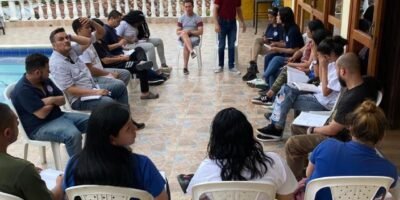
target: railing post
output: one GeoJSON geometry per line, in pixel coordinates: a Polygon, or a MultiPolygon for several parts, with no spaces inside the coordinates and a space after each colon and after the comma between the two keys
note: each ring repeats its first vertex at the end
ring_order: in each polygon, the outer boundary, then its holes
{"type": "Polygon", "coordinates": [[[27,19],[24,7],[24,1],[23,0],[19,0],[19,5],[21,12],[20,10],[21,14],[21,19],[23,20],[27,20],[27,19]]]}
{"type": "Polygon", "coordinates": [[[125,14],[127,14],[128,13],[130,9],[129,10],[130,5],[129,7],[129,1],[128,0],[124,0],[125,7],[124,8],[125,14]]]}
{"type": "Polygon", "coordinates": [[[206,4],[206,0],[202,0],[201,9],[202,13],[201,11],[201,16],[204,17],[206,17],[206,9],[207,11],[206,4]]]}
{"type": "Polygon", "coordinates": [[[77,7],[76,0],[72,0],[73,8],[73,17],[74,19],[78,18],[78,12],[77,7]]]}
{"type": "Polygon", "coordinates": [[[156,16],[155,13],[155,9],[154,0],[150,0],[151,6],[151,17],[155,17],[156,16]]]}
{"type": "Polygon", "coordinates": [[[120,0],[116,0],[116,10],[119,12],[121,12],[120,0]]]}
{"type": "Polygon", "coordinates": [[[104,11],[103,3],[102,0],[98,0],[99,8],[99,18],[105,18],[104,11]]]}
{"type": "Polygon", "coordinates": [[[171,0],[168,0],[168,17],[172,17],[173,16],[172,9],[172,4],[171,0]]]}
{"type": "Polygon", "coordinates": [[[50,4],[50,0],[46,0],[46,5],[47,13],[47,17],[48,21],[50,18],[51,20],[54,19],[52,14],[52,10],[50,4]]]}
{"type": "Polygon", "coordinates": [[[213,16],[214,5],[214,1],[212,0],[210,0],[210,15],[208,16],[213,16]]]}
{"type": "Polygon", "coordinates": [[[176,0],[176,9],[175,7],[176,11],[176,17],[180,17],[181,15],[181,11],[180,0],[176,0]]]}
{"type": "Polygon", "coordinates": [[[36,0],[36,1],[38,5],[39,19],[40,20],[44,20],[44,14],[42,6],[41,0],[36,0]]]}
{"type": "MultiPolygon", "coordinates": [[[[0,3],[0,16],[4,16],[4,13],[1,2],[0,3]]],[[[5,20],[5,19],[4,18],[4,20],[5,20]]]]}
{"type": "Polygon", "coordinates": [[[160,7],[159,8],[159,17],[164,17],[164,7],[163,3],[164,1],[163,0],[159,0],[160,7]]]}
{"type": "Polygon", "coordinates": [[[59,0],[54,0],[56,7],[56,19],[62,19],[61,14],[60,8],[59,5],[59,0]]]}
{"type": "Polygon", "coordinates": [[[146,0],[142,0],[142,11],[145,17],[149,16],[147,14],[146,0]]]}
{"type": "Polygon", "coordinates": [[[95,18],[96,17],[95,13],[95,9],[93,0],[89,0],[89,4],[90,8],[89,7],[90,16],[91,18],[95,18]]]}
{"type": "Polygon", "coordinates": [[[69,11],[68,2],[67,0],[63,0],[64,10],[64,19],[71,19],[69,11]]]}
{"type": "Polygon", "coordinates": [[[14,20],[18,20],[18,19],[16,15],[16,8],[15,1],[8,1],[8,3],[10,11],[10,19],[9,19],[10,21],[14,20]]]}
{"type": "Polygon", "coordinates": [[[195,0],[193,1],[194,7],[193,8],[193,12],[197,14],[200,14],[198,11],[197,1],[195,0]]]}
{"type": "Polygon", "coordinates": [[[138,0],[134,0],[133,7],[134,10],[138,10],[137,1],[138,0]]]}
{"type": "Polygon", "coordinates": [[[87,17],[87,13],[86,4],[85,0],[81,0],[81,17],[87,17]]]}
{"type": "Polygon", "coordinates": [[[113,10],[112,7],[111,1],[113,0],[107,0],[107,17],[109,13],[113,10]]]}
{"type": "MultiPolygon", "coordinates": [[[[35,14],[33,8],[32,0],[28,0],[29,10],[31,16],[30,20],[36,20],[35,14]]],[[[1,13],[0,11],[0,16],[1,14],[1,13]]],[[[1,7],[1,4],[0,6],[1,7]]],[[[1,10],[1,8],[0,9],[1,10]]]]}

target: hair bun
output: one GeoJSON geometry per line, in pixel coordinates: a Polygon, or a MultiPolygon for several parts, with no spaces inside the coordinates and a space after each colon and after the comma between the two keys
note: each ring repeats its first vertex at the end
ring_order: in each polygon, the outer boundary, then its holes
{"type": "Polygon", "coordinates": [[[377,107],[375,102],[370,100],[367,100],[363,102],[360,107],[361,107],[361,111],[367,113],[375,113],[377,111],[377,107]]]}

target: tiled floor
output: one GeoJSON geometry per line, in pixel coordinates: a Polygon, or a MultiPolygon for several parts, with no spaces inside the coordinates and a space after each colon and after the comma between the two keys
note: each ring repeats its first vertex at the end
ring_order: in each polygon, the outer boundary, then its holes
{"type": "MultiPolygon", "coordinates": [[[[146,123],[146,128],[139,132],[133,148],[135,152],[147,155],[153,160],[158,168],[166,172],[170,185],[173,199],[189,199],[189,196],[184,196],[175,178],[180,173],[194,172],[201,161],[206,155],[206,148],[209,136],[209,126],[214,115],[223,108],[230,107],[235,107],[244,112],[254,127],[258,128],[266,124],[263,114],[267,110],[251,103],[250,99],[255,96],[257,90],[249,87],[241,80],[241,76],[231,74],[226,71],[220,74],[214,74],[213,69],[215,65],[215,35],[212,24],[206,24],[203,40],[202,54],[203,58],[203,68],[199,69],[195,60],[190,60],[190,76],[183,75],[182,66],[176,66],[177,48],[177,38],[175,34],[175,24],[150,24],[150,28],[152,37],[161,37],[164,41],[166,52],[167,62],[173,69],[170,79],[163,85],[151,88],[151,90],[160,93],[160,98],[156,100],[144,101],[139,99],[139,87],[137,79],[129,86],[131,107],[135,119],[146,123]]],[[[0,35],[0,44],[49,44],[48,36],[53,27],[32,27],[28,28],[7,28],[7,36],[0,35]]],[[[253,28],[249,28],[245,34],[240,33],[239,46],[239,68],[243,73],[247,65],[251,46],[255,37],[253,28]]],[[[284,142],[277,142],[273,143],[265,143],[264,146],[267,151],[275,151],[283,156],[283,150],[284,142]]],[[[10,146],[9,153],[19,157],[23,156],[23,146],[20,140],[10,146]]],[[[41,165],[38,148],[31,146],[28,159],[37,165],[41,165]]],[[[54,167],[50,149],[47,149],[47,157],[48,163],[46,167],[54,167]]],[[[63,163],[68,161],[64,153],[63,163]]],[[[71,27],[66,27],[67,31],[71,31],[71,27]]],[[[285,139],[289,133],[285,132],[285,139]]],[[[261,56],[259,62],[261,63],[261,56]]]]}

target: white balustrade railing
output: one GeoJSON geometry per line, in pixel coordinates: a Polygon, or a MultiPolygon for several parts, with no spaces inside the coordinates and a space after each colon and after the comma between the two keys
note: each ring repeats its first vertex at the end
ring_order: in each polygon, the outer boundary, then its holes
{"type": "MultiPolygon", "coordinates": [[[[142,10],[142,11],[146,17],[158,18],[169,17],[179,17],[184,13],[182,4],[183,0],[0,0],[0,15],[4,15],[4,19],[12,21],[25,20],[51,20],[55,19],[59,20],[66,19],[74,19],[83,16],[88,16],[87,10],[89,10],[89,16],[92,17],[104,18],[108,15],[104,11],[108,13],[112,10],[116,9],[124,14],[129,12],[131,9],[136,10],[142,10]],[[72,7],[72,13],[69,11],[72,7]]],[[[213,0],[194,0],[194,12],[203,17],[210,17],[212,14],[213,4],[213,0]]]]}

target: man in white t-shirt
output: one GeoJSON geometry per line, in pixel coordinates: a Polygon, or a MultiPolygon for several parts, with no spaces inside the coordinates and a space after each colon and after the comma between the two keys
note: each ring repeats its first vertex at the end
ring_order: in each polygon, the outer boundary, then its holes
{"type": "Polygon", "coordinates": [[[178,19],[177,28],[176,32],[179,37],[179,41],[181,42],[181,46],[183,46],[184,69],[183,70],[184,74],[189,75],[188,66],[189,53],[193,59],[197,56],[193,50],[193,46],[198,46],[200,41],[200,37],[203,33],[203,23],[202,18],[193,12],[193,0],[185,0],[184,3],[185,14],[178,19]]]}
{"type": "Polygon", "coordinates": [[[256,130],[259,134],[255,137],[261,141],[278,141],[282,139],[284,129],[287,115],[291,108],[300,111],[328,111],[332,109],[337,99],[341,88],[336,71],[335,62],[330,62],[328,65],[328,61],[319,57],[321,73],[320,74],[321,83],[318,88],[320,89],[315,93],[307,93],[291,87],[287,85],[282,86],[275,99],[273,106],[272,116],[270,117],[271,123],[267,126],[256,130]]]}
{"type": "MultiPolygon", "coordinates": [[[[131,78],[131,75],[129,71],[125,69],[111,68],[104,68],[98,55],[93,45],[90,45],[79,57],[86,65],[93,77],[96,82],[101,82],[107,84],[115,84],[122,85],[126,86],[129,82],[131,78]]],[[[86,37],[91,37],[91,43],[93,44],[99,38],[103,38],[105,31],[103,27],[99,24],[92,20],[93,25],[85,24],[85,25],[80,22],[84,19],[83,17],[73,20],[72,27],[75,33],[78,35],[86,37]]]]}

